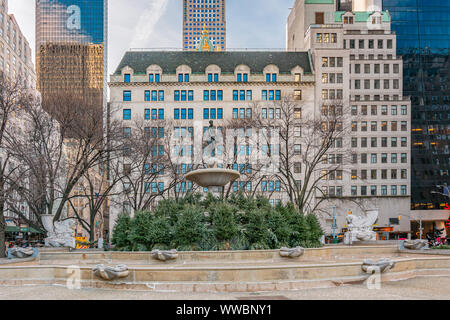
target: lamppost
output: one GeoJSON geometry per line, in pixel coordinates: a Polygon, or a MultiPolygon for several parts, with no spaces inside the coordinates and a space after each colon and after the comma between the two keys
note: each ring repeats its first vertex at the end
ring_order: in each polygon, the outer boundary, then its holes
{"type": "MultiPolygon", "coordinates": [[[[419,217],[419,226],[420,236],[420,240],[422,240],[423,234],[423,217],[421,214],[419,217]]],[[[415,218],[412,217],[408,215],[401,214],[400,213],[399,218],[403,217],[401,216],[407,217],[414,221],[417,221],[417,217],[415,218]]],[[[400,220],[402,219],[398,219],[400,220]]]]}
{"type": "Polygon", "coordinates": [[[337,227],[336,220],[336,206],[333,206],[333,218],[332,231],[332,235],[333,239],[336,239],[336,231],[337,227]]]}

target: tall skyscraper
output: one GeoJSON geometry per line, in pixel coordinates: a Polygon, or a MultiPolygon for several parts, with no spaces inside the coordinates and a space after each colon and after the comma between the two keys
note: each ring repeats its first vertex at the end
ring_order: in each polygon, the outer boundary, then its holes
{"type": "Polygon", "coordinates": [[[35,87],[36,78],[31,57],[31,49],[27,40],[22,33],[18,24],[13,14],[8,14],[8,0],[1,1],[0,12],[0,69],[7,77],[14,78],[20,77],[31,87],[35,87]]]}
{"type": "Polygon", "coordinates": [[[73,94],[80,95],[93,101],[102,108],[106,102],[107,39],[107,0],[36,0],[36,46],[37,86],[42,95],[43,99],[51,98],[52,94],[58,94],[69,91],[73,94]]]}
{"type": "MultiPolygon", "coordinates": [[[[450,120],[449,116],[450,106],[450,5],[449,1],[429,0],[383,0],[384,9],[389,11],[392,17],[392,30],[396,32],[397,38],[397,53],[403,56],[404,64],[404,94],[412,97],[412,208],[418,210],[444,209],[444,203],[449,201],[446,197],[435,192],[443,193],[443,185],[450,185],[450,120]]],[[[447,218],[444,213],[441,218],[447,218]]]]}
{"type": "Polygon", "coordinates": [[[226,0],[183,0],[183,50],[194,51],[201,48],[200,44],[202,37],[202,31],[206,28],[210,40],[215,47],[215,50],[222,51],[226,51],[226,0]]]}

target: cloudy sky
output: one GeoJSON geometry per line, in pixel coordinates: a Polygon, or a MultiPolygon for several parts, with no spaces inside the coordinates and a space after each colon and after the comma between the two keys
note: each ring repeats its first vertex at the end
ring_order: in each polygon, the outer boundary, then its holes
{"type": "MultiPolygon", "coordinates": [[[[109,0],[109,68],[108,73],[112,73],[119,63],[125,51],[130,48],[181,48],[182,34],[182,0],[109,0]]],[[[227,0],[227,48],[285,48],[286,20],[294,0],[227,0]]],[[[25,36],[30,43],[34,55],[35,21],[35,0],[9,0],[9,13],[14,14],[25,36]]]]}

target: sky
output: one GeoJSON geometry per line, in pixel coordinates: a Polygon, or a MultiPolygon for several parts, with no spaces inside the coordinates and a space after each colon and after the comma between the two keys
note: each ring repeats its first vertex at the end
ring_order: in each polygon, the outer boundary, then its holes
{"type": "MultiPolygon", "coordinates": [[[[109,30],[108,49],[108,74],[113,73],[119,64],[122,57],[129,48],[182,48],[182,0],[109,0],[109,21],[108,26],[109,30]]],[[[234,49],[239,48],[268,49],[285,48],[286,21],[294,0],[227,0],[227,49],[234,49]]],[[[9,0],[9,13],[14,14],[23,33],[29,42],[34,56],[35,46],[35,0],[9,0]]]]}

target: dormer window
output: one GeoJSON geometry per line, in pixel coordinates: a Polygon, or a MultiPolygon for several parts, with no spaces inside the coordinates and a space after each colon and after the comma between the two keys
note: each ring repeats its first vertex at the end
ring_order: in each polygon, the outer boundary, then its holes
{"type": "Polygon", "coordinates": [[[344,17],[344,24],[352,24],[354,23],[354,19],[353,16],[346,16],[348,17],[344,17]]]}
{"type": "Polygon", "coordinates": [[[266,76],[266,82],[277,82],[277,74],[275,73],[267,73],[266,76]]]}
{"type": "Polygon", "coordinates": [[[126,83],[130,83],[131,81],[131,75],[129,74],[124,74],[124,82],[126,83]]]}
{"type": "Polygon", "coordinates": [[[178,82],[189,82],[190,78],[190,75],[188,73],[184,74],[183,73],[179,73],[178,76],[178,82]]]}
{"type": "Polygon", "coordinates": [[[373,17],[372,18],[372,24],[381,24],[382,22],[382,17],[380,16],[375,16],[373,17]]]}
{"type": "Polygon", "coordinates": [[[154,82],[159,83],[160,81],[160,74],[149,74],[149,82],[152,83],[154,82]]]}
{"type": "Polygon", "coordinates": [[[219,74],[217,73],[209,73],[208,76],[208,82],[219,82],[219,74]]]}
{"type": "Polygon", "coordinates": [[[238,73],[237,76],[237,82],[248,82],[248,74],[246,73],[238,73]]]}

